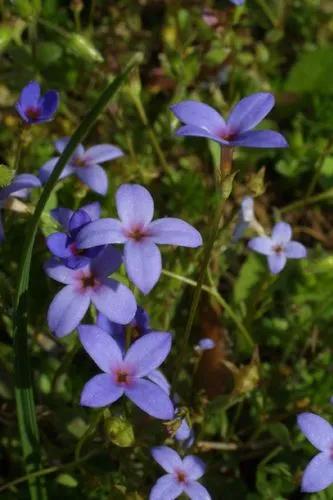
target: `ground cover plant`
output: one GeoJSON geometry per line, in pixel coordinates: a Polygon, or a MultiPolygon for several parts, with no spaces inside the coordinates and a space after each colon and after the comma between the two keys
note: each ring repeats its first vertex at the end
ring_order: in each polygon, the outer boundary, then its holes
{"type": "Polygon", "coordinates": [[[333,494],[332,368],[331,364],[333,304],[332,216],[333,182],[333,10],[331,0],[291,0],[149,1],[14,0],[0,5],[0,120],[0,332],[0,496],[5,499],[89,499],[170,500],[174,498],[211,499],[330,499],[333,494]]]}

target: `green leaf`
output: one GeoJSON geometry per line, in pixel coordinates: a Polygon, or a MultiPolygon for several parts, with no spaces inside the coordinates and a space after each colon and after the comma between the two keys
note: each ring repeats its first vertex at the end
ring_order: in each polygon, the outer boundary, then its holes
{"type": "Polygon", "coordinates": [[[233,294],[235,303],[239,303],[246,302],[251,296],[258,283],[259,283],[263,276],[267,271],[260,257],[259,257],[253,253],[251,253],[241,268],[240,272],[234,286],[233,294]]]}
{"type": "Polygon", "coordinates": [[[66,47],[73,52],[79,57],[89,62],[97,62],[101,63],[104,59],[98,50],[94,46],[90,40],[83,36],[77,33],[72,33],[68,38],[66,42],[66,47]]]}
{"type": "Polygon", "coordinates": [[[42,42],[37,45],[36,54],[38,62],[41,66],[46,67],[58,61],[61,57],[63,52],[61,47],[57,44],[53,42],[42,42]]]}
{"type": "Polygon", "coordinates": [[[10,169],[10,168],[3,164],[0,164],[0,187],[4,187],[10,184],[15,174],[14,170],[10,169]]]}
{"type": "Polygon", "coordinates": [[[293,92],[314,92],[332,94],[333,92],[333,81],[332,77],[333,71],[333,47],[324,47],[322,48],[318,48],[310,52],[302,54],[297,62],[292,68],[288,76],[285,88],[285,90],[293,92]]]}
{"type": "Polygon", "coordinates": [[[65,473],[61,473],[63,474],[58,475],[56,479],[57,482],[62,485],[70,488],[74,488],[77,487],[78,483],[78,482],[72,475],[65,473]]]}

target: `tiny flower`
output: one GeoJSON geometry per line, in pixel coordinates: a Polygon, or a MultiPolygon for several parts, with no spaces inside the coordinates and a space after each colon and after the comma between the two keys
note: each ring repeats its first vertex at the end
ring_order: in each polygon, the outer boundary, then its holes
{"type": "MultiPolygon", "coordinates": [[[[94,191],[105,196],[108,188],[108,179],[106,174],[100,164],[120,157],[124,154],[121,149],[110,144],[103,144],[91,147],[85,150],[83,145],[79,144],[68,163],[65,167],[60,177],[62,179],[71,175],[76,175],[80,180],[94,191]]],[[[39,172],[39,177],[44,184],[52,172],[59,158],[58,156],[52,158],[43,165],[39,172]]],[[[55,147],[58,153],[62,154],[69,141],[69,138],[63,138],[55,141],[55,147]]]]}
{"type": "Polygon", "coordinates": [[[57,109],[59,104],[59,96],[58,92],[54,90],[50,90],[41,96],[40,91],[40,85],[35,81],[30,81],[22,90],[19,99],[16,104],[16,109],[23,121],[31,125],[41,123],[52,120],[53,116],[57,109]]]}
{"type": "Polygon", "coordinates": [[[216,344],[214,340],[210,338],[202,338],[195,347],[195,350],[198,352],[202,352],[206,350],[210,350],[214,348],[215,348],[216,344]]]}
{"type": "Polygon", "coordinates": [[[203,103],[191,100],[187,100],[171,106],[171,110],[175,115],[184,125],[176,131],[176,135],[181,136],[193,136],[204,137],[213,140],[226,147],[234,147],[238,146],[259,148],[282,147],[287,147],[287,143],[283,136],[277,132],[269,130],[251,130],[263,120],[273,107],[275,103],[274,95],[267,93],[256,93],[242,99],[232,110],[226,122],[214,108],[203,103]]]}
{"type": "Polygon", "coordinates": [[[298,415],[297,420],[298,425],[312,445],[320,451],[310,462],[307,466],[303,474],[302,481],[302,491],[310,493],[320,491],[328,487],[333,481],[333,461],[332,457],[333,449],[333,428],[330,423],[321,417],[312,413],[307,412],[298,415]]]}
{"type": "Polygon", "coordinates": [[[188,223],[180,219],[166,217],[152,221],[154,210],[154,202],[148,190],[138,184],[123,184],[116,192],[116,205],[120,220],[109,218],[103,219],[93,222],[82,229],[78,236],[78,248],[89,248],[99,245],[110,243],[124,243],[124,263],[129,277],[138,288],[146,295],[157,283],[162,269],[161,254],[156,244],[166,244],[179,245],[187,247],[198,247],[203,243],[200,233],[188,223]]]}
{"type": "Polygon", "coordinates": [[[292,232],[291,227],[289,224],[282,222],[278,222],[273,228],[271,237],[266,236],[262,236],[251,239],[248,244],[249,248],[257,252],[267,256],[269,268],[272,273],[275,274],[279,273],[285,266],[287,259],[298,259],[305,258],[307,253],[306,248],[301,243],[291,240],[292,232]]]}
{"type": "Polygon", "coordinates": [[[232,4],[233,3],[235,5],[240,6],[238,5],[243,5],[245,1],[246,0],[230,0],[232,4]]]}
{"type": "Polygon", "coordinates": [[[68,267],[75,269],[82,267],[88,264],[92,258],[96,257],[100,251],[105,247],[103,246],[96,247],[86,250],[78,250],[76,242],[76,237],[81,228],[90,222],[98,219],[100,215],[100,204],[96,202],[85,206],[74,212],[72,210],[64,208],[57,208],[51,211],[52,217],[60,223],[64,228],[66,232],[59,232],[53,233],[46,238],[46,243],[51,253],[60,259],[68,267]]]}
{"type": "Polygon", "coordinates": [[[50,330],[60,337],[67,335],[78,326],[92,302],[98,311],[103,313],[112,321],[122,324],[127,324],[133,319],[136,309],[136,302],[133,294],[126,286],[107,277],[119,268],[122,262],[121,254],[113,247],[108,246],[85,266],[78,269],[70,269],[53,258],[46,263],[45,270],[48,276],[66,285],[54,298],[50,305],[48,312],[48,322],[50,330]]]}
{"type": "Polygon", "coordinates": [[[40,187],[41,183],[37,177],[31,174],[19,174],[13,179],[9,185],[1,189],[0,190],[0,244],[4,239],[4,231],[1,218],[1,209],[6,208],[11,200],[14,198],[27,198],[30,188],[40,187]]]}
{"type": "Polygon", "coordinates": [[[181,441],[184,447],[188,448],[192,446],[194,442],[194,432],[192,428],[189,425],[186,419],[184,419],[186,418],[182,419],[181,424],[177,430],[175,436],[176,440],[181,441]]]}
{"type": "Polygon", "coordinates": [[[192,500],[210,500],[211,497],[207,490],[196,480],[202,477],[205,471],[205,464],[197,457],[193,455],[189,455],[182,459],[176,451],[166,446],[152,447],[152,454],[154,458],[158,463],[167,473],[158,480],[150,492],[149,500],[159,500],[174,499],[185,492],[192,500]]]}
{"type": "Polygon", "coordinates": [[[155,418],[166,419],[172,418],[174,413],[173,405],[167,393],[155,383],[145,378],[160,366],[167,356],[171,348],[171,334],[166,332],[152,332],[135,341],[124,356],[115,340],[100,328],[93,325],[82,325],[78,328],[81,344],[103,373],[95,376],[86,383],[81,394],[81,405],[96,408],[107,406],[118,400],[121,396],[125,395],[142,410],[155,418]]]}

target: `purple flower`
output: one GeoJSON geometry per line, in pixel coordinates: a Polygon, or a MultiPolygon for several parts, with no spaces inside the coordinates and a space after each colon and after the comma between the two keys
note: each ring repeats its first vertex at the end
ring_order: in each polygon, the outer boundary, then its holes
{"type": "Polygon", "coordinates": [[[86,250],[78,250],[76,242],[76,237],[81,228],[92,221],[97,220],[100,215],[100,204],[95,202],[84,206],[74,212],[72,210],[64,208],[57,208],[51,211],[52,217],[62,225],[66,232],[57,232],[48,236],[46,240],[47,245],[51,253],[62,260],[63,263],[68,267],[75,269],[82,267],[88,264],[92,258],[96,257],[100,251],[105,247],[103,246],[96,247],[86,250]]]}
{"type": "Polygon", "coordinates": [[[58,108],[59,100],[59,94],[54,90],[48,90],[42,97],[40,93],[40,85],[35,81],[30,81],[22,90],[19,99],[16,104],[16,109],[23,121],[31,125],[41,123],[52,120],[54,114],[58,108]]]}
{"type": "MultiPolygon", "coordinates": [[[[121,149],[110,144],[103,144],[91,147],[85,150],[83,145],[79,144],[68,163],[65,167],[60,177],[62,179],[72,174],[77,176],[82,182],[90,187],[94,191],[105,196],[108,188],[108,179],[106,174],[100,164],[120,157],[124,154],[121,149]]],[[[42,166],[39,172],[39,177],[45,184],[60,157],[53,157],[42,166]]],[[[55,141],[55,147],[59,154],[63,152],[68,143],[71,138],[66,137],[55,141]]]]}
{"type": "Polygon", "coordinates": [[[162,268],[161,257],[157,244],[166,244],[179,245],[187,247],[198,247],[203,243],[200,233],[189,224],[180,219],[166,217],[152,221],[154,210],[154,202],[149,192],[142,186],[135,184],[123,184],[116,192],[116,205],[120,220],[109,218],[103,219],[93,222],[82,229],[77,238],[79,248],[88,248],[107,243],[124,243],[124,262],[128,275],[135,285],[146,295],[157,282],[160,276],[162,268]]]}
{"type": "Polygon", "coordinates": [[[53,258],[46,263],[45,270],[48,275],[57,281],[66,285],[54,298],[50,305],[48,312],[48,322],[50,330],[60,337],[67,335],[78,326],[88,309],[91,302],[95,305],[96,309],[104,314],[112,321],[122,324],[127,324],[133,319],[136,309],[136,302],[133,294],[126,286],[107,277],[118,269],[122,262],[121,254],[111,246],[108,246],[86,266],[78,269],[70,269],[53,258]]]}
{"type": "Polygon", "coordinates": [[[333,429],[330,423],[321,417],[312,413],[307,412],[298,415],[297,420],[298,425],[312,445],[318,449],[320,453],[313,458],[307,466],[304,472],[302,480],[302,492],[317,492],[322,490],[329,486],[333,481],[333,462],[332,458],[333,442],[333,429]]]}
{"type": "Polygon", "coordinates": [[[178,428],[175,435],[176,440],[181,441],[184,447],[188,448],[192,446],[194,442],[194,432],[187,422],[186,418],[182,419],[181,424],[178,428]]]}
{"type": "Polygon", "coordinates": [[[210,350],[214,348],[215,348],[216,344],[214,340],[210,338],[201,338],[198,343],[195,347],[195,350],[199,352],[201,352],[206,350],[210,350]]]}
{"type": "Polygon", "coordinates": [[[173,405],[167,393],[156,384],[144,378],[161,365],[167,356],[171,348],[171,333],[162,332],[152,332],[140,338],[132,344],[124,356],[115,340],[109,335],[98,327],[91,325],[82,325],[78,328],[81,343],[90,356],[104,373],[95,376],[86,383],[81,395],[81,405],[96,408],[107,406],[118,400],[121,396],[125,395],[143,411],[154,417],[162,419],[172,419],[174,412],[173,405]]]}
{"type": "Polygon", "coordinates": [[[232,240],[235,242],[239,240],[244,234],[246,230],[250,227],[251,223],[255,221],[254,208],[254,202],[252,197],[248,196],[242,199],[241,206],[238,217],[237,223],[233,233],[232,240]]]}
{"type": "Polygon", "coordinates": [[[152,489],[148,500],[157,500],[174,499],[185,492],[192,500],[211,500],[209,492],[196,480],[202,477],[205,471],[205,465],[197,456],[189,455],[182,459],[176,451],[166,446],[152,447],[152,454],[154,458],[167,473],[158,480],[152,489]]]}
{"type": "Polygon", "coordinates": [[[269,93],[256,93],[242,99],[232,110],[226,122],[214,108],[196,101],[187,100],[171,106],[171,110],[184,125],[176,131],[176,135],[181,136],[192,136],[205,137],[213,140],[224,146],[232,147],[239,146],[261,148],[278,147],[276,148],[287,147],[287,143],[283,136],[277,132],[268,130],[253,131],[252,129],[262,121],[274,106],[275,100],[273,95],[269,93]]]}
{"type": "Polygon", "coordinates": [[[287,259],[298,259],[305,258],[307,253],[306,248],[301,243],[291,240],[292,232],[291,226],[289,224],[282,222],[278,222],[273,228],[271,237],[266,236],[262,236],[251,239],[248,244],[249,248],[257,252],[267,256],[269,268],[272,273],[275,274],[279,273],[285,266],[287,259]]]}
{"type": "Polygon", "coordinates": [[[31,174],[20,174],[15,176],[9,185],[1,189],[0,190],[0,244],[4,239],[4,231],[1,218],[1,209],[6,208],[11,198],[25,198],[28,194],[29,189],[36,187],[40,187],[41,183],[37,177],[31,174]]]}
{"type": "Polygon", "coordinates": [[[243,5],[245,1],[246,0],[230,0],[232,4],[233,3],[235,5],[240,6],[238,5],[243,5]]]}

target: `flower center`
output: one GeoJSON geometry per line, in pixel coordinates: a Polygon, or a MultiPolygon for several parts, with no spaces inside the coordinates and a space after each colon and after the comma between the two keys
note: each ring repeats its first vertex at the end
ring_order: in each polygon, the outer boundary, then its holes
{"type": "Polygon", "coordinates": [[[85,251],[84,249],[78,249],[76,243],[73,243],[69,245],[69,249],[72,254],[72,255],[77,256],[79,255],[83,255],[85,251]]]}
{"type": "Polygon", "coordinates": [[[176,472],[176,477],[178,482],[183,483],[183,484],[187,482],[187,477],[184,471],[179,470],[177,471],[176,472]]]}
{"type": "Polygon", "coordinates": [[[77,157],[73,160],[73,164],[77,167],[85,167],[86,165],[86,160],[83,158],[79,156],[77,157]]]}
{"type": "Polygon", "coordinates": [[[41,109],[39,107],[29,106],[25,111],[26,116],[30,119],[32,120],[36,120],[40,117],[41,113],[41,109]]]}
{"type": "Polygon", "coordinates": [[[99,285],[99,283],[95,276],[91,274],[90,275],[84,276],[81,279],[81,284],[82,288],[86,289],[89,288],[93,288],[99,285]]]}
{"type": "Polygon", "coordinates": [[[140,241],[141,239],[147,235],[147,234],[144,229],[143,226],[139,225],[135,226],[133,226],[127,231],[126,232],[126,236],[131,239],[135,241],[140,241]]]}
{"type": "Polygon", "coordinates": [[[273,250],[276,254],[281,255],[279,254],[283,253],[284,249],[283,245],[279,244],[278,244],[274,246],[273,245],[273,250]]]}
{"type": "Polygon", "coordinates": [[[119,369],[115,374],[115,378],[117,383],[125,385],[128,385],[130,377],[128,372],[122,369],[119,369]]]}

